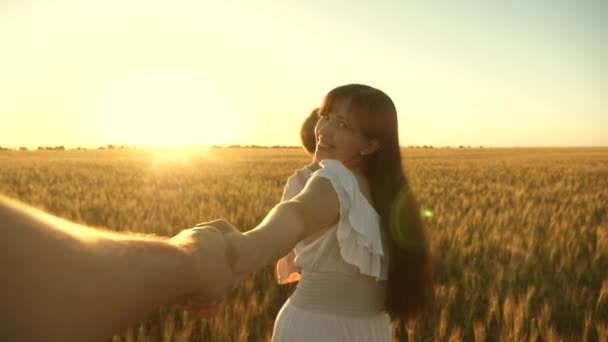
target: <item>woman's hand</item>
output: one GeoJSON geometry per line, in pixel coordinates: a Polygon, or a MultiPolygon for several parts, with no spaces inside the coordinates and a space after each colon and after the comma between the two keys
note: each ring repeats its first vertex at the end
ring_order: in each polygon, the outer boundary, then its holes
{"type": "Polygon", "coordinates": [[[185,251],[191,265],[191,283],[190,290],[179,298],[178,302],[183,308],[196,312],[203,318],[209,317],[218,311],[225,297],[233,287],[235,279],[230,260],[228,245],[221,231],[210,226],[187,229],[170,239],[170,242],[185,251]]]}
{"type": "Polygon", "coordinates": [[[223,235],[227,251],[227,255],[228,261],[232,269],[235,283],[238,283],[244,280],[249,274],[255,270],[256,252],[251,240],[244,234],[226,220],[220,219],[216,220],[197,224],[195,228],[207,227],[211,227],[220,231],[223,235]]]}
{"type": "Polygon", "coordinates": [[[247,266],[241,261],[246,260],[243,256],[248,250],[245,236],[237,229],[225,220],[217,220],[209,222],[199,223],[193,228],[185,230],[171,240],[173,242],[184,245],[190,244],[189,240],[194,239],[207,246],[207,259],[214,268],[211,272],[213,276],[206,282],[215,284],[206,284],[207,289],[196,294],[187,295],[179,300],[179,306],[186,310],[193,312],[202,318],[209,318],[216,314],[221,308],[228,293],[234,286],[248,275],[247,266]],[[207,287],[215,285],[211,290],[207,287]],[[227,275],[230,280],[225,280],[227,275]]]}

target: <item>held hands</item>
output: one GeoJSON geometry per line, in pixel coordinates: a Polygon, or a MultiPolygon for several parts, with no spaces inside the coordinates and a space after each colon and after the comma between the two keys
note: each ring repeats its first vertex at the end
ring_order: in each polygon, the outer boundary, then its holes
{"type": "Polygon", "coordinates": [[[228,260],[230,264],[233,274],[235,283],[241,282],[253,269],[248,261],[252,261],[254,250],[246,236],[231,224],[224,220],[220,219],[218,220],[196,224],[195,228],[212,228],[216,229],[222,233],[226,247],[228,260]]]}
{"type": "Polygon", "coordinates": [[[242,256],[251,250],[248,246],[245,236],[237,229],[225,220],[216,220],[209,222],[199,223],[193,228],[184,230],[170,240],[171,242],[189,250],[198,264],[198,290],[180,299],[180,306],[189,311],[196,312],[201,318],[208,318],[216,314],[220,309],[225,298],[232,288],[249,274],[247,264],[242,256]]]}
{"type": "Polygon", "coordinates": [[[186,253],[190,267],[188,267],[191,285],[185,295],[178,299],[180,305],[187,310],[196,312],[200,316],[204,318],[209,317],[218,312],[225,297],[233,287],[235,278],[230,259],[230,251],[225,241],[223,232],[211,226],[199,226],[184,230],[169,240],[170,243],[175,245],[186,253]]]}

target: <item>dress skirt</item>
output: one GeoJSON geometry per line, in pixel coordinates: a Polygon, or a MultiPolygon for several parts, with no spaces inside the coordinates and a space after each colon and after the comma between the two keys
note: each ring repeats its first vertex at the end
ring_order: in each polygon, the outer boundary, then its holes
{"type": "Polygon", "coordinates": [[[388,314],[383,312],[367,317],[353,317],[313,311],[297,307],[288,300],[280,311],[275,322],[272,340],[274,342],[346,342],[391,342],[392,335],[390,319],[388,314]]]}
{"type": "Polygon", "coordinates": [[[339,342],[392,342],[392,331],[390,318],[387,312],[382,310],[383,302],[383,290],[376,281],[362,282],[359,278],[337,274],[303,271],[301,279],[294,293],[281,309],[275,321],[272,342],[320,342],[324,341],[339,342]]]}

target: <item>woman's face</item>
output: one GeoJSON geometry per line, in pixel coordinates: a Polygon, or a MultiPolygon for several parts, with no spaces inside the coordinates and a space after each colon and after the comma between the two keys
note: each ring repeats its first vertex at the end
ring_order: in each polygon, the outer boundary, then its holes
{"type": "Polygon", "coordinates": [[[334,109],[323,114],[319,119],[315,128],[317,135],[317,146],[315,154],[315,160],[320,161],[327,159],[333,159],[338,160],[351,167],[356,165],[360,161],[361,153],[365,153],[370,147],[370,141],[364,137],[360,129],[353,124],[346,112],[346,106],[340,105],[334,109]]]}

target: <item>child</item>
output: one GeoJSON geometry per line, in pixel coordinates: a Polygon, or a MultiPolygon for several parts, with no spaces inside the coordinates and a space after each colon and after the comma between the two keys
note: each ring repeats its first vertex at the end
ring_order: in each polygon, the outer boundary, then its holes
{"type": "MultiPolygon", "coordinates": [[[[311,163],[296,171],[288,179],[284,189],[281,201],[287,201],[296,196],[303,189],[313,172],[320,168],[314,157],[316,146],[316,126],[318,119],[318,108],[315,108],[302,123],[300,134],[302,145],[308,154],[312,156],[311,163]]],[[[279,284],[286,284],[300,280],[301,269],[295,263],[296,252],[294,248],[290,253],[277,262],[277,280],[279,284]]]]}

